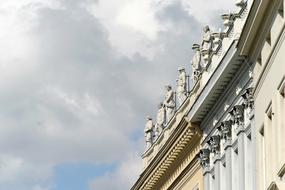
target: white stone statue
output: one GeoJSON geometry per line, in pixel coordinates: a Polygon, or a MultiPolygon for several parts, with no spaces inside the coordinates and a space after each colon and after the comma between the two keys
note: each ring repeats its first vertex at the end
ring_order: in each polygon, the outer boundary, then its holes
{"type": "Polygon", "coordinates": [[[211,50],[212,46],[212,40],[211,33],[210,29],[208,25],[206,25],[203,29],[204,32],[202,40],[202,50],[207,50],[207,51],[211,50]]]}
{"type": "Polygon", "coordinates": [[[162,102],[160,104],[159,102],[158,108],[156,120],[155,129],[155,134],[156,138],[160,135],[164,127],[165,119],[165,109],[162,102]]]}
{"type": "Polygon", "coordinates": [[[178,70],[179,71],[179,75],[177,81],[177,99],[180,106],[183,103],[187,96],[186,97],[187,92],[186,85],[186,78],[187,80],[185,69],[181,67],[179,67],[178,70]]]}
{"type": "Polygon", "coordinates": [[[206,67],[209,60],[210,54],[212,50],[213,45],[213,41],[210,29],[208,25],[207,25],[203,28],[204,32],[202,40],[201,49],[204,61],[205,61],[205,65],[202,66],[205,67],[206,67]]]}
{"type": "Polygon", "coordinates": [[[166,85],[166,92],[163,104],[164,108],[165,106],[166,116],[166,123],[168,123],[170,119],[171,119],[174,114],[175,105],[174,94],[174,93],[171,86],[170,85],[166,85]]]}
{"type": "Polygon", "coordinates": [[[224,31],[223,31],[226,37],[228,37],[230,29],[231,29],[234,24],[234,16],[233,14],[229,12],[230,13],[226,13],[221,15],[223,20],[224,27],[225,27],[224,31]]]}
{"type": "Polygon", "coordinates": [[[195,83],[197,81],[201,72],[201,57],[200,46],[197,44],[193,44],[192,48],[195,52],[194,56],[193,57],[191,62],[192,68],[192,79],[195,83]]]}
{"type": "Polygon", "coordinates": [[[153,139],[154,141],[153,137],[154,137],[153,133],[154,127],[152,119],[150,116],[147,116],[147,121],[145,127],[145,131],[144,129],[145,135],[146,147],[147,149],[151,147],[153,143],[153,139]]]}

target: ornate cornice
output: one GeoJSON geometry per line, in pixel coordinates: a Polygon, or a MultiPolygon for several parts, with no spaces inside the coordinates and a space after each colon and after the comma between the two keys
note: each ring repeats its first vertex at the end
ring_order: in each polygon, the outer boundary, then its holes
{"type": "MultiPolygon", "coordinates": [[[[174,132],[168,139],[167,143],[162,146],[157,154],[141,175],[139,179],[133,187],[132,189],[135,190],[141,189],[145,190],[160,189],[166,182],[169,186],[172,184],[162,179],[171,177],[173,173],[170,168],[174,167],[177,163],[177,160],[181,159],[181,158],[185,152],[189,153],[189,151],[183,151],[192,146],[190,145],[199,143],[199,139],[201,139],[201,132],[199,128],[193,124],[190,124],[184,116],[174,132]]],[[[175,178],[167,180],[172,182],[175,178]]],[[[182,172],[182,168],[180,168],[180,172],[182,172]]],[[[179,168],[175,167],[174,170],[179,168]]]]}

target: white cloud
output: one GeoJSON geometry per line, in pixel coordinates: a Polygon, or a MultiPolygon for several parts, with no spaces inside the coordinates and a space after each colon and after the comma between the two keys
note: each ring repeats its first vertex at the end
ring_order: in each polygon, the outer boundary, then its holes
{"type": "Polygon", "coordinates": [[[100,115],[98,114],[103,114],[104,111],[102,106],[98,99],[91,95],[86,92],[80,95],[80,97],[75,97],[77,96],[64,91],[61,89],[55,86],[47,86],[43,92],[40,93],[51,95],[50,96],[55,98],[57,102],[63,102],[66,106],[68,110],[72,111],[75,115],[84,112],[83,116],[84,115],[90,115],[94,117],[100,115]]]}
{"type": "Polygon", "coordinates": [[[219,21],[221,24],[222,20],[220,14],[225,13],[223,12],[228,12],[228,10],[233,10],[236,8],[234,4],[234,1],[218,0],[212,1],[214,0],[199,0],[201,1],[193,0],[180,0],[182,1],[184,6],[189,12],[189,14],[193,15],[198,21],[204,25],[212,25],[217,26],[219,21]],[[215,18],[221,19],[219,20],[213,20],[213,16],[215,18]]]}
{"type": "Polygon", "coordinates": [[[146,57],[151,59],[155,54],[161,50],[161,45],[154,46],[153,41],[157,39],[157,36],[159,32],[167,30],[167,26],[159,22],[159,21],[156,17],[157,12],[165,7],[169,2],[158,0],[136,0],[132,1],[122,0],[105,0],[100,2],[89,8],[90,12],[100,19],[102,24],[108,29],[109,33],[109,39],[111,44],[116,48],[118,52],[123,53],[125,56],[132,57],[134,54],[139,53],[146,57]]]}
{"type": "Polygon", "coordinates": [[[10,189],[12,186],[14,190],[15,189],[27,190],[31,189],[49,189],[50,185],[49,179],[52,175],[52,171],[51,167],[47,164],[32,163],[26,160],[17,157],[6,155],[0,154],[0,189],[10,189]]]}
{"type": "Polygon", "coordinates": [[[30,74],[30,71],[34,70],[38,63],[33,60],[37,59],[38,51],[38,45],[37,41],[31,33],[31,28],[37,24],[37,12],[42,8],[47,8],[56,9],[60,8],[60,4],[54,0],[25,0],[21,1],[15,0],[2,0],[0,6],[0,38],[1,42],[0,49],[1,52],[5,52],[5,56],[0,56],[0,75],[1,81],[6,80],[11,80],[11,78],[20,77],[25,74],[30,74]]]}
{"type": "Polygon", "coordinates": [[[129,189],[131,186],[139,176],[142,170],[142,161],[137,152],[136,154],[132,153],[134,154],[129,154],[126,158],[119,166],[116,170],[111,173],[107,173],[104,175],[94,179],[89,182],[90,189],[94,189],[114,190],[112,189],[120,190],[129,189]],[[110,182],[111,179],[111,184],[110,182]]]}
{"type": "Polygon", "coordinates": [[[143,33],[148,39],[152,40],[156,39],[157,35],[159,31],[163,30],[163,27],[156,18],[155,15],[158,8],[156,6],[154,2],[156,1],[148,0],[144,1],[136,0],[130,2],[121,8],[116,19],[116,21],[119,25],[123,25],[132,29],[139,32],[143,33]]]}
{"type": "Polygon", "coordinates": [[[1,2],[0,9],[0,49],[2,53],[0,57],[0,102],[1,106],[0,119],[0,164],[2,163],[0,171],[0,189],[26,190],[27,189],[42,190],[53,186],[52,178],[54,166],[69,162],[86,162],[96,164],[121,163],[115,173],[110,173],[96,179],[91,183],[93,187],[106,185],[108,175],[114,178],[114,183],[125,187],[134,181],[141,167],[141,160],[136,152],[143,149],[143,143],[138,134],[143,138],[143,128],[145,120],[145,115],[155,113],[156,104],[163,98],[163,84],[175,83],[178,66],[183,65],[189,70],[190,66],[189,62],[191,55],[191,43],[199,37],[201,26],[186,10],[185,6],[178,1],[122,0],[83,1],[57,0],[6,0],[1,2]],[[131,155],[125,158],[121,155],[131,155]]]}
{"type": "Polygon", "coordinates": [[[157,13],[162,10],[167,6],[180,2],[182,3],[184,9],[188,11],[188,14],[192,16],[203,25],[208,25],[212,26],[216,29],[221,26],[222,21],[219,14],[221,14],[226,11],[235,9],[234,2],[230,1],[220,0],[215,1],[211,0],[202,0],[200,1],[192,0],[135,0],[131,1],[123,0],[105,0],[98,3],[99,4],[94,4],[89,10],[97,17],[101,20],[102,24],[108,29],[110,43],[121,53],[131,58],[134,54],[138,53],[150,59],[164,48],[160,45],[154,45],[153,43],[157,38],[160,32],[169,30],[169,27],[174,27],[168,24],[170,23],[161,22],[157,17],[157,13]]]}

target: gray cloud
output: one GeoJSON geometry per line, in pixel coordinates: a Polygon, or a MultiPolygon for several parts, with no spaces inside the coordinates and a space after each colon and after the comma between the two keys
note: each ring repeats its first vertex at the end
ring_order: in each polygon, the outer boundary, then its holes
{"type": "MultiPolygon", "coordinates": [[[[164,85],[169,83],[175,85],[178,66],[184,66],[190,72],[191,47],[194,42],[199,42],[202,28],[201,24],[185,10],[180,2],[173,3],[156,13],[156,17],[161,23],[169,26],[167,30],[159,32],[157,39],[148,43],[149,47],[162,47],[151,59],[138,52],[130,58],[122,55],[110,44],[108,30],[102,25],[102,21],[90,14],[86,9],[86,5],[95,3],[98,1],[77,1],[61,0],[61,8],[42,7],[36,10],[37,18],[32,20],[26,33],[30,40],[30,44],[20,44],[32,49],[31,53],[10,59],[6,62],[1,64],[15,64],[15,74],[7,76],[6,81],[0,83],[1,94],[0,99],[1,108],[0,119],[0,145],[1,151],[0,158],[5,164],[7,159],[22,163],[29,168],[19,166],[15,170],[15,174],[7,181],[0,181],[0,189],[38,189],[42,186],[49,187],[52,168],[56,165],[67,162],[88,162],[96,164],[120,162],[121,169],[114,174],[118,184],[118,189],[127,189],[136,176],[126,182],[119,177],[125,170],[125,158],[131,152],[142,152],[144,147],[143,142],[143,130],[146,115],[150,114],[155,115],[156,104],[163,98],[164,85]],[[34,180],[34,176],[27,174],[36,165],[43,176],[34,180]]],[[[95,189],[108,189],[108,182],[104,179],[107,175],[93,181],[91,187],[95,189]]],[[[13,39],[8,39],[10,44],[14,43],[13,39]]],[[[0,176],[8,174],[3,170],[0,176]]],[[[30,11],[26,6],[23,11],[30,11]]]]}

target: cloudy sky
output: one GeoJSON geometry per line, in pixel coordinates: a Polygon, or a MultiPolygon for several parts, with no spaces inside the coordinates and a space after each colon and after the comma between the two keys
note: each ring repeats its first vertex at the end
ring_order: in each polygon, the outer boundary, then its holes
{"type": "Polygon", "coordinates": [[[156,105],[163,98],[165,84],[175,85],[178,66],[184,66],[189,74],[192,54],[191,46],[195,42],[201,42],[202,26],[208,23],[213,30],[217,30],[221,25],[220,15],[230,9],[234,9],[234,1],[221,0],[72,0],[0,0],[0,145],[0,190],[127,190],[135,181],[142,169],[140,156],[144,149],[144,135],[145,115],[156,113],[156,105]]]}

